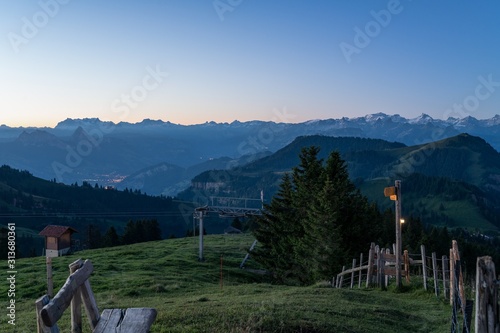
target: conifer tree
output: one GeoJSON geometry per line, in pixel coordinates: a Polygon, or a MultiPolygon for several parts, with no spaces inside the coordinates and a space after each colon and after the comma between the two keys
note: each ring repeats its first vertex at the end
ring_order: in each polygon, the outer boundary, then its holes
{"type": "Polygon", "coordinates": [[[158,222],[156,219],[154,219],[150,220],[144,221],[144,226],[145,240],[148,241],[152,241],[161,240],[162,238],[162,232],[158,222]]]}
{"type": "Polygon", "coordinates": [[[297,223],[292,197],[293,191],[290,175],[285,174],[283,178],[277,195],[273,197],[270,204],[266,205],[262,217],[258,218],[257,227],[254,231],[255,236],[261,245],[252,252],[252,257],[269,269],[272,273],[275,280],[281,283],[291,283],[287,281],[293,270],[293,254],[291,251],[295,235],[294,231],[298,227],[293,225],[297,223]]]}
{"type": "Polygon", "coordinates": [[[325,174],[321,159],[318,159],[319,147],[313,146],[311,147],[303,148],[300,157],[300,165],[292,169],[292,177],[294,188],[292,197],[295,210],[294,217],[297,221],[292,225],[296,227],[293,229],[292,248],[294,256],[293,261],[296,270],[295,275],[300,284],[309,284],[315,281],[318,277],[317,257],[318,253],[317,241],[318,229],[317,221],[310,218],[310,208],[318,203],[318,195],[323,187],[325,174]]]}
{"type": "Polygon", "coordinates": [[[133,244],[138,242],[137,235],[137,223],[131,220],[129,220],[126,225],[124,233],[122,236],[122,244],[128,245],[129,244],[133,244]]]}
{"type": "Polygon", "coordinates": [[[103,246],[106,247],[111,247],[115,246],[120,245],[120,240],[115,228],[112,226],[108,228],[108,229],[103,237],[103,246]]]}
{"type": "Polygon", "coordinates": [[[276,281],[282,283],[307,285],[321,279],[331,279],[339,270],[347,254],[366,250],[371,242],[378,237],[383,229],[382,216],[375,205],[371,205],[360,193],[350,180],[345,163],[338,152],[331,153],[324,165],[322,160],[318,158],[319,147],[302,148],[299,166],[293,168],[291,174],[287,174],[283,177],[279,192],[265,208],[262,216],[256,219],[257,228],[254,233],[260,245],[252,253],[252,257],[271,271],[276,281]]]}
{"type": "Polygon", "coordinates": [[[331,180],[327,179],[324,187],[319,195],[318,201],[311,208],[311,212],[310,219],[317,224],[317,236],[319,241],[317,243],[317,255],[316,259],[318,268],[318,275],[330,277],[339,271],[337,269],[342,263],[343,254],[342,244],[342,240],[340,236],[340,228],[338,224],[339,214],[336,210],[335,200],[331,200],[336,196],[336,190],[331,180]]]}

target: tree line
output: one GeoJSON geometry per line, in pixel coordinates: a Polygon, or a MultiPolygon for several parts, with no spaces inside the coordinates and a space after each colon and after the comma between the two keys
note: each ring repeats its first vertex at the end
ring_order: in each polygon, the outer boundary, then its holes
{"type": "Polygon", "coordinates": [[[114,226],[110,226],[104,234],[102,234],[99,228],[92,224],[88,226],[85,239],[85,243],[86,247],[92,249],[106,247],[111,247],[121,245],[126,245],[144,242],[160,240],[162,239],[162,233],[158,222],[155,218],[150,220],[136,220],[138,221],[129,220],[126,225],[122,235],[118,234],[114,226]]]}

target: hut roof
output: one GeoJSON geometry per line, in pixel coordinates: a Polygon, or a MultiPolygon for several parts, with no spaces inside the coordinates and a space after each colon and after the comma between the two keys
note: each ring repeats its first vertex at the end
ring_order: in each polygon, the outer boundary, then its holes
{"type": "Polygon", "coordinates": [[[47,225],[39,234],[39,235],[47,237],[54,237],[58,238],[62,236],[62,235],[67,232],[74,233],[78,231],[73,228],[68,226],[52,225],[47,225]]]}

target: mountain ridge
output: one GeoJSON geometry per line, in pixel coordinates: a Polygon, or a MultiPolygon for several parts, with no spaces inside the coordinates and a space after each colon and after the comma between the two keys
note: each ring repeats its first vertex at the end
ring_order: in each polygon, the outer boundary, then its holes
{"type": "MultiPolygon", "coordinates": [[[[230,123],[207,122],[194,125],[183,125],[157,120],[146,119],[136,123],[103,121],[98,118],[68,119],[61,121],[53,128],[12,128],[0,125],[0,161],[18,169],[25,169],[44,179],[53,179],[68,184],[85,181],[114,186],[122,180],[141,170],[165,163],[187,168],[214,159],[225,157],[236,159],[265,152],[275,152],[292,142],[297,136],[318,135],[380,139],[391,142],[400,142],[409,146],[433,142],[466,132],[484,138],[495,150],[500,151],[500,116],[496,115],[490,119],[478,120],[472,117],[459,119],[450,117],[446,120],[434,119],[426,114],[409,119],[397,114],[389,115],[380,112],[362,117],[312,120],[299,123],[291,123],[255,120],[243,122],[236,120],[230,123]]],[[[160,186],[166,188],[178,188],[171,182],[166,182],[160,186]]],[[[162,194],[156,190],[144,188],[150,194],[162,194]]]]}

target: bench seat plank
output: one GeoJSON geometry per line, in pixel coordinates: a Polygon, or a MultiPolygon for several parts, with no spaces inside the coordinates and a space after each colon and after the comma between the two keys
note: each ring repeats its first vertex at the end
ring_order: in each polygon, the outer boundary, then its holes
{"type": "Polygon", "coordinates": [[[107,309],[102,312],[100,319],[93,333],[113,333],[117,332],[126,333],[148,333],[152,324],[156,318],[157,312],[154,308],[130,308],[128,309],[107,309]]]}

